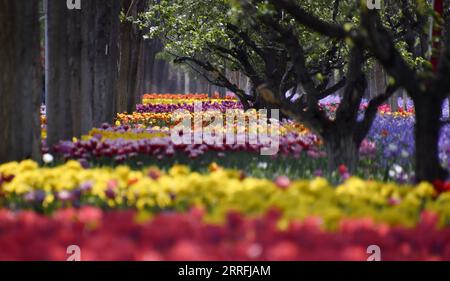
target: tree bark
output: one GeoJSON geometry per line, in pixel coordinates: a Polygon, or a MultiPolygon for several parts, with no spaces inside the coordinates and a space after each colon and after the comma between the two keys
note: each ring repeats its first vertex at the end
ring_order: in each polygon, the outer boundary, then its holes
{"type": "Polygon", "coordinates": [[[109,1],[93,0],[83,2],[81,10],[69,10],[66,5],[66,1],[54,0],[47,0],[47,6],[48,16],[47,20],[48,44],[47,88],[48,144],[51,148],[61,140],[65,140],[85,134],[93,127],[99,126],[104,122],[112,122],[116,106],[116,96],[118,75],[119,41],[119,22],[120,0],[109,1]]]}
{"type": "Polygon", "coordinates": [[[156,54],[162,50],[162,44],[157,40],[144,40],[144,63],[145,61],[144,67],[143,82],[144,80],[143,91],[145,92],[154,93],[158,92],[156,81],[158,81],[156,74],[158,74],[155,69],[157,61],[156,58],[156,54]]]}
{"type": "Polygon", "coordinates": [[[42,66],[40,60],[40,34],[38,8],[39,1],[13,0],[1,0],[0,5],[0,112],[1,127],[0,132],[0,163],[29,158],[40,159],[40,125],[39,108],[43,90],[42,83],[42,66]]]}
{"type": "Polygon", "coordinates": [[[415,138],[416,160],[416,177],[417,181],[429,181],[431,182],[437,179],[447,180],[448,172],[440,165],[439,154],[439,138],[441,127],[442,101],[431,94],[427,97],[419,97],[414,100],[414,102],[416,113],[415,138]]]}
{"type": "Polygon", "coordinates": [[[333,129],[327,132],[327,133],[323,138],[328,160],[328,172],[332,173],[337,170],[340,165],[345,165],[350,173],[356,171],[359,159],[359,150],[360,144],[355,139],[355,134],[351,130],[347,130],[341,126],[340,129],[333,129]]]}
{"type": "MultiPolygon", "coordinates": [[[[147,50],[143,37],[143,33],[132,23],[128,21],[121,23],[120,30],[120,54],[119,79],[118,83],[116,111],[119,112],[132,112],[134,109],[136,104],[140,102],[143,86],[143,79],[145,63],[145,56],[144,52],[147,50]]],[[[134,0],[124,0],[122,3],[122,10],[129,16],[136,16],[140,13],[145,11],[148,6],[148,1],[142,0],[132,1],[134,0]]]]}
{"type": "Polygon", "coordinates": [[[399,108],[398,107],[398,96],[400,95],[401,91],[398,91],[397,93],[392,96],[389,100],[389,102],[390,108],[392,112],[397,112],[399,108]]]}
{"type": "Polygon", "coordinates": [[[182,75],[184,75],[184,93],[188,94],[188,93],[192,92],[190,90],[190,83],[191,83],[189,74],[186,72],[182,75]]]}

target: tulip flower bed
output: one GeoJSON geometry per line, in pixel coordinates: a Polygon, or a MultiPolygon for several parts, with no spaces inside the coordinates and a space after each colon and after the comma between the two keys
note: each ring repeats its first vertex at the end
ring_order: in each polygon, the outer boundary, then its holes
{"type": "Polygon", "coordinates": [[[67,259],[66,248],[70,245],[80,246],[82,260],[143,260],[147,261],[166,260],[184,261],[189,260],[234,260],[245,261],[322,260],[346,260],[365,261],[368,256],[366,252],[368,245],[378,245],[382,250],[382,260],[450,260],[450,228],[440,229],[436,227],[437,216],[432,213],[423,213],[417,226],[413,228],[395,227],[375,223],[369,219],[342,221],[334,232],[323,231],[320,219],[312,217],[300,222],[292,222],[285,231],[277,228],[278,212],[272,211],[259,218],[251,219],[234,212],[228,214],[224,223],[220,225],[205,223],[203,219],[203,210],[195,208],[183,214],[168,212],[149,217],[132,211],[113,211],[107,212],[91,207],[84,207],[80,209],[71,209],[59,210],[50,217],[27,211],[15,212],[0,208],[0,260],[48,260],[63,261],[67,259]]]}
{"type": "MultiPolygon", "coordinates": [[[[214,116],[215,111],[225,115],[225,111],[233,111],[242,107],[236,100],[230,97],[222,99],[214,99],[206,100],[204,95],[187,95],[186,99],[181,99],[182,95],[158,95],[152,94],[143,96],[147,104],[137,105],[137,112],[130,114],[118,114],[114,125],[105,124],[100,128],[94,129],[80,140],[62,141],[55,147],[55,151],[65,160],[74,159],[78,160],[86,166],[90,163],[96,165],[115,165],[125,163],[134,167],[145,166],[156,164],[161,167],[168,168],[177,163],[186,164],[197,170],[203,169],[213,161],[224,166],[237,169],[247,169],[252,167],[250,174],[257,176],[287,172],[289,166],[293,172],[286,173],[291,176],[302,177],[310,177],[314,172],[323,170],[326,166],[323,153],[318,148],[320,141],[318,137],[312,134],[303,126],[295,122],[284,120],[280,123],[278,132],[280,136],[278,153],[272,157],[261,157],[260,152],[265,144],[252,144],[247,141],[242,144],[213,144],[174,144],[170,136],[170,129],[176,124],[173,120],[173,111],[180,109],[185,111],[189,119],[200,118],[204,120],[212,120],[210,115],[214,116]],[[202,112],[193,112],[194,102],[202,102],[202,112]],[[319,160],[314,162],[298,160],[312,158],[319,160]]],[[[207,128],[209,122],[203,122],[203,131],[207,128]]],[[[237,123],[232,125],[234,131],[238,132],[237,123]]],[[[248,133],[250,127],[246,127],[244,133],[248,133]]]]}
{"type": "Polygon", "coordinates": [[[143,96],[143,100],[151,102],[154,101],[164,100],[170,103],[178,102],[183,103],[190,100],[209,100],[213,99],[220,100],[237,100],[235,96],[231,93],[227,93],[226,97],[219,98],[219,96],[216,92],[211,99],[208,94],[202,93],[175,94],[168,93],[164,94],[152,93],[150,94],[144,94],[143,96]]]}
{"type": "MultiPolygon", "coordinates": [[[[146,133],[136,134],[131,133],[123,135],[119,138],[113,134],[106,134],[115,138],[102,138],[101,134],[97,134],[93,137],[87,140],[61,142],[55,149],[62,154],[65,159],[77,159],[84,162],[119,164],[124,162],[131,163],[142,163],[141,165],[149,165],[161,160],[167,163],[177,163],[192,164],[191,161],[198,161],[207,164],[211,163],[211,156],[221,163],[229,163],[229,167],[234,161],[232,155],[243,160],[249,160],[253,159],[253,163],[260,163],[261,158],[259,154],[264,145],[258,144],[174,144],[169,137],[139,138],[148,136],[152,133],[146,133]]],[[[277,163],[284,161],[298,161],[297,165],[302,163],[297,159],[313,155],[320,157],[321,153],[315,150],[315,144],[318,140],[311,135],[307,136],[302,136],[294,134],[285,135],[280,137],[280,147],[277,155],[278,159],[277,163]]],[[[274,158],[265,157],[268,160],[273,160],[274,158]]]]}
{"type": "MultiPolygon", "coordinates": [[[[241,145],[197,145],[177,146],[171,142],[170,131],[179,121],[174,121],[173,110],[182,109],[193,121],[196,117],[205,120],[214,120],[214,112],[218,111],[225,115],[225,110],[235,110],[241,108],[237,100],[231,96],[210,98],[204,94],[189,94],[185,95],[169,94],[146,94],[134,113],[119,113],[113,125],[106,124],[99,128],[95,128],[81,140],[63,141],[56,147],[57,157],[65,160],[76,159],[88,165],[115,165],[125,163],[134,167],[156,164],[167,168],[177,163],[189,165],[196,170],[204,168],[213,161],[225,167],[244,170],[250,175],[271,177],[282,174],[295,178],[312,178],[317,175],[325,175],[337,183],[340,179],[339,172],[327,174],[325,154],[319,138],[300,124],[284,120],[280,122],[280,149],[275,157],[262,157],[258,152],[261,147],[249,144],[241,145]],[[193,112],[195,102],[202,102],[202,112],[193,112]]],[[[360,167],[354,174],[364,179],[391,180],[400,183],[414,183],[413,163],[414,147],[413,129],[414,125],[413,107],[409,102],[407,107],[396,112],[392,112],[387,104],[379,107],[379,113],[369,134],[362,144],[360,151],[360,167]]],[[[450,167],[450,125],[446,125],[442,131],[440,156],[444,166],[450,167]]],[[[339,98],[331,97],[321,101],[320,105],[330,115],[334,114],[339,98]]],[[[367,107],[367,102],[362,102],[361,111],[367,107]]],[[[49,152],[48,148],[44,147],[43,152],[49,152]]],[[[204,122],[202,126],[209,126],[208,122],[204,122]]]]}
{"type": "MultiPolygon", "coordinates": [[[[147,112],[158,113],[171,112],[177,110],[186,110],[192,112],[194,111],[195,107],[194,101],[188,103],[177,103],[179,104],[162,103],[140,104],[136,106],[137,113],[149,113],[147,112]]],[[[242,105],[237,101],[228,100],[218,101],[201,101],[203,110],[217,110],[223,112],[227,110],[234,109],[243,109],[242,105]]]]}
{"type": "MultiPolygon", "coordinates": [[[[118,114],[114,125],[105,124],[100,128],[94,129],[80,141],[63,141],[55,148],[58,155],[65,160],[76,159],[82,162],[103,165],[114,165],[125,163],[134,167],[156,164],[167,168],[177,163],[189,165],[196,170],[204,168],[213,161],[225,167],[244,170],[250,175],[271,177],[281,174],[296,178],[312,178],[317,175],[323,175],[326,170],[326,161],[320,139],[300,124],[285,120],[281,121],[279,133],[281,135],[278,154],[273,157],[264,157],[260,155],[261,145],[252,145],[248,143],[241,145],[209,145],[205,144],[173,145],[170,136],[170,130],[175,125],[173,112],[181,108],[193,121],[195,117],[213,121],[214,112],[220,111],[223,115],[227,110],[235,110],[242,107],[233,97],[208,99],[206,95],[187,95],[183,100],[183,95],[165,95],[149,94],[144,96],[143,104],[137,105],[137,111],[130,114],[124,113],[118,114]],[[194,112],[194,102],[202,102],[202,112],[194,112]]],[[[399,134],[406,134],[412,125],[411,109],[402,113],[391,113],[388,106],[382,106],[377,121],[378,127],[375,125],[368,139],[364,141],[360,150],[362,167],[355,174],[363,178],[383,180],[391,179],[401,182],[413,182],[412,165],[402,165],[412,162],[410,157],[413,153],[410,143],[407,150],[399,147],[396,152],[392,152],[391,142],[398,143],[399,134]],[[398,174],[397,159],[398,154],[405,155],[405,150],[407,155],[401,158],[402,170],[398,174]],[[384,124],[397,124],[399,120],[406,124],[402,128],[388,126],[384,124]],[[383,136],[378,128],[388,128],[389,133],[383,136]],[[393,176],[391,170],[397,171],[393,176]]],[[[333,115],[336,100],[324,100],[320,105],[333,115]]],[[[338,182],[340,174],[327,175],[338,182]]],[[[367,105],[362,104],[361,110],[367,105]]],[[[202,125],[208,126],[209,122],[202,125]]]]}
{"type": "Polygon", "coordinates": [[[440,219],[440,225],[445,226],[450,225],[450,193],[446,192],[438,194],[431,184],[423,183],[416,186],[400,186],[395,184],[361,180],[356,178],[350,178],[340,185],[334,186],[321,177],[310,181],[304,180],[292,181],[283,175],[272,180],[247,177],[240,171],[223,169],[215,164],[209,165],[210,172],[203,174],[191,172],[187,166],[173,166],[167,174],[153,167],[135,171],[126,166],[84,169],[79,162],[71,161],[64,165],[52,168],[42,168],[30,160],[19,163],[11,163],[0,166],[0,173],[2,177],[0,206],[12,209],[32,209],[46,213],[50,213],[62,207],[93,205],[107,209],[128,208],[154,213],[169,211],[184,211],[193,206],[203,206],[207,211],[207,219],[212,222],[222,222],[228,212],[233,211],[252,216],[261,215],[273,208],[279,209],[282,215],[279,222],[279,227],[284,228],[293,220],[301,220],[313,215],[322,219],[324,228],[334,229],[342,219],[352,217],[358,218],[371,217],[376,221],[392,225],[415,226],[424,210],[436,212],[440,219]]]}
{"type": "MultiPolygon", "coordinates": [[[[273,156],[261,156],[262,144],[175,144],[171,137],[171,129],[179,123],[174,118],[174,111],[181,109],[190,120],[200,117],[203,131],[212,123],[212,116],[243,108],[233,96],[209,98],[206,94],[146,94],[133,113],[119,113],[113,122],[94,129],[80,139],[63,140],[54,148],[43,147],[44,159],[44,165],[29,161],[7,163],[0,166],[0,260],[63,260],[67,259],[66,248],[70,245],[80,246],[84,260],[367,260],[367,246],[375,245],[381,248],[383,260],[450,260],[450,184],[443,182],[413,184],[413,140],[414,112],[411,106],[394,113],[385,105],[380,108],[372,129],[360,148],[360,168],[351,176],[344,165],[331,174],[326,173],[327,162],[321,140],[301,124],[284,120],[279,122],[279,151],[273,156]],[[200,112],[195,108],[197,101],[203,104],[200,112]]],[[[441,137],[441,160],[450,168],[450,126],[444,126],[441,137]]],[[[334,98],[321,101],[321,106],[332,117],[339,99],[334,98]]],[[[46,117],[43,107],[41,120],[45,139],[46,117]]],[[[368,106],[363,102],[361,110],[368,106]]]]}

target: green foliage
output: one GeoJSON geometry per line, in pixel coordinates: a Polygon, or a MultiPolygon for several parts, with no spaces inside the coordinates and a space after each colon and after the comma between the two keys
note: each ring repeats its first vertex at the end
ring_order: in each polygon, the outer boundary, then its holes
{"type": "MultiPolygon", "coordinates": [[[[266,62],[257,54],[253,48],[246,46],[242,39],[237,36],[236,32],[226,27],[230,24],[237,27],[239,31],[248,35],[250,40],[259,48],[266,50],[273,50],[274,54],[287,54],[286,47],[278,42],[273,30],[258,21],[258,16],[251,16],[245,13],[241,8],[239,0],[207,0],[203,1],[191,0],[162,0],[153,2],[149,11],[137,18],[132,20],[147,31],[147,38],[158,38],[163,41],[166,53],[170,54],[172,58],[179,57],[190,57],[210,63],[220,71],[231,70],[240,70],[245,73],[244,67],[239,59],[222,51],[226,50],[233,51],[238,48],[247,56],[250,63],[258,75],[263,78],[267,76],[266,62]]],[[[269,15],[285,27],[294,29],[307,54],[307,65],[316,68],[331,62],[329,57],[323,56],[336,44],[329,39],[319,35],[299,25],[289,16],[278,14],[272,6],[266,1],[255,1],[255,6],[259,15],[269,15]]],[[[313,13],[333,21],[333,7],[329,6],[329,1],[322,0],[320,1],[306,1],[306,8],[313,13]]],[[[342,61],[347,54],[347,46],[340,44],[333,59],[342,61]]],[[[342,13],[338,13],[335,21],[346,21],[349,17],[342,13]]],[[[342,6],[348,10],[350,6],[342,6]]]]}
{"type": "Polygon", "coordinates": [[[160,38],[163,42],[165,46],[165,50],[169,53],[181,56],[212,55],[208,50],[212,44],[217,44],[225,46],[230,44],[229,39],[224,29],[224,25],[228,20],[228,16],[226,12],[229,8],[222,0],[207,0],[203,1],[187,0],[163,0],[152,4],[150,10],[134,21],[146,29],[148,38],[160,38]]]}
{"type": "MultiPolygon", "coordinates": [[[[153,0],[148,11],[136,18],[127,18],[147,31],[146,38],[159,38],[165,45],[165,58],[187,57],[210,63],[218,71],[226,74],[226,70],[241,71],[246,74],[246,70],[241,59],[231,54],[238,49],[243,53],[259,77],[268,78],[267,63],[232,30],[227,27],[233,25],[246,35],[259,48],[273,51],[275,55],[287,54],[286,47],[277,40],[276,31],[258,21],[259,16],[268,15],[284,27],[294,31],[306,54],[307,67],[313,70],[314,78],[318,83],[333,72],[323,73],[339,60],[343,68],[348,59],[349,49],[354,45],[350,40],[335,42],[300,25],[291,16],[279,12],[265,0],[247,0],[247,3],[252,3],[257,11],[256,15],[249,15],[242,6],[243,0],[153,0]]],[[[417,0],[408,0],[404,1],[385,1],[384,7],[380,12],[383,25],[388,28],[395,38],[395,45],[408,65],[420,71],[428,72],[432,69],[429,60],[429,52],[426,41],[429,30],[429,18],[435,14],[427,1],[417,0]],[[408,30],[407,26],[412,20],[415,24],[416,30],[408,30]],[[412,42],[410,31],[414,32],[412,42]]],[[[335,1],[325,0],[296,0],[297,4],[311,14],[327,22],[334,22],[342,26],[348,31],[360,27],[360,9],[365,7],[356,0],[339,0],[339,6],[335,6],[335,1]]],[[[191,62],[182,61],[197,70],[211,76],[210,72],[203,70],[191,62]]],[[[373,60],[368,58],[366,70],[370,70],[373,60]]],[[[436,19],[434,23],[442,22],[436,19]]]]}

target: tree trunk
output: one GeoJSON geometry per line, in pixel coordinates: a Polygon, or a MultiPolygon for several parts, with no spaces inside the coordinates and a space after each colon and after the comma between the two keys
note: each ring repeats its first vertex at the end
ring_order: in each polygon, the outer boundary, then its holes
{"type": "Polygon", "coordinates": [[[401,90],[402,94],[402,104],[403,102],[402,106],[404,111],[406,112],[408,109],[408,96],[406,90],[402,88],[401,90]]]}
{"type": "Polygon", "coordinates": [[[118,64],[119,52],[118,48],[119,36],[119,22],[120,0],[111,1],[93,0],[83,2],[81,10],[68,10],[66,1],[54,0],[47,0],[48,58],[47,73],[48,77],[47,84],[48,145],[51,147],[61,140],[65,140],[85,134],[93,127],[99,126],[104,122],[109,122],[113,121],[116,105],[116,97],[118,74],[118,64]]]}
{"type": "Polygon", "coordinates": [[[39,107],[43,91],[42,82],[42,66],[40,60],[40,33],[38,9],[39,1],[15,0],[0,1],[0,112],[0,120],[1,124],[0,135],[0,163],[15,160],[30,158],[37,160],[40,158],[40,128],[39,107]]]}
{"type": "MultiPolygon", "coordinates": [[[[94,79],[92,83],[94,87],[93,97],[91,105],[86,105],[93,109],[93,120],[87,120],[82,124],[85,125],[90,121],[92,123],[83,128],[82,134],[86,133],[93,127],[97,127],[106,122],[112,123],[116,113],[116,96],[119,68],[118,70],[120,53],[119,50],[119,28],[120,0],[107,1],[101,0],[89,1],[95,8],[95,38],[91,43],[91,47],[95,48],[95,56],[92,62],[95,66],[94,79]]],[[[83,80],[90,79],[86,75],[83,80]]]]}
{"type": "Polygon", "coordinates": [[[446,100],[447,110],[447,115],[446,117],[450,119],[450,98],[449,96],[446,100]]]}
{"type": "Polygon", "coordinates": [[[158,86],[157,81],[159,81],[157,75],[159,75],[161,70],[157,68],[159,60],[156,59],[156,54],[162,50],[162,45],[160,41],[156,39],[152,40],[145,40],[144,43],[144,75],[143,79],[144,83],[143,91],[149,93],[158,93],[158,86]]]}
{"type": "Polygon", "coordinates": [[[426,97],[418,97],[414,102],[416,113],[415,138],[416,140],[415,146],[416,150],[416,175],[417,181],[431,181],[438,179],[446,179],[449,173],[440,165],[439,154],[439,149],[438,145],[441,126],[442,105],[442,101],[436,98],[432,98],[432,93],[426,97]]]}
{"type": "Polygon", "coordinates": [[[323,137],[328,160],[328,172],[331,173],[337,170],[340,165],[345,165],[350,173],[355,172],[358,164],[359,158],[359,149],[360,143],[355,142],[355,137],[351,130],[345,130],[342,126],[340,129],[334,129],[327,133],[327,135],[323,137]]]}
{"type": "MultiPolygon", "coordinates": [[[[120,24],[120,60],[116,110],[118,112],[132,112],[136,104],[140,102],[143,86],[142,86],[144,71],[145,44],[142,32],[132,23],[127,21],[120,24]]],[[[148,6],[148,1],[142,0],[135,1],[131,0],[124,0],[122,3],[122,10],[130,16],[136,16],[140,13],[145,11],[148,6]]]]}
{"type": "Polygon", "coordinates": [[[399,108],[398,107],[398,96],[400,95],[401,91],[397,91],[397,93],[393,94],[393,96],[389,99],[389,103],[391,111],[393,112],[397,112],[399,108]]]}
{"type": "Polygon", "coordinates": [[[184,93],[188,94],[189,92],[190,94],[190,77],[188,73],[186,71],[184,74],[184,93]]]}

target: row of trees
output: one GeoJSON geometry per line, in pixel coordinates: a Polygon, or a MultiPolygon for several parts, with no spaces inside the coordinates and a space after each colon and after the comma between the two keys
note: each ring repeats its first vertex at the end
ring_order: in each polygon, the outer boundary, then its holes
{"type": "MultiPolygon", "coordinates": [[[[53,145],[62,139],[69,139],[87,132],[91,128],[107,121],[111,121],[116,111],[126,110],[127,100],[136,100],[135,85],[126,85],[136,80],[130,72],[137,73],[136,68],[140,65],[130,59],[124,51],[120,52],[120,36],[141,38],[130,29],[125,29],[120,32],[120,12],[129,10],[132,2],[148,2],[144,0],[138,1],[105,1],[99,0],[83,1],[81,10],[70,10],[67,5],[67,1],[55,0],[37,1],[15,0],[0,1],[0,75],[0,108],[2,123],[0,135],[1,146],[0,162],[30,158],[39,159],[40,149],[40,118],[39,114],[43,91],[43,71],[41,61],[41,31],[39,18],[40,4],[45,6],[47,18],[45,30],[46,34],[46,75],[48,131],[48,144],[53,145]]],[[[126,50],[137,54],[137,43],[126,50]]]]}
{"type": "Polygon", "coordinates": [[[416,172],[418,180],[431,180],[447,177],[447,172],[440,166],[438,156],[438,139],[441,126],[441,110],[443,101],[450,92],[449,81],[449,39],[448,13],[449,1],[434,1],[438,5],[437,14],[428,1],[418,0],[384,1],[384,7],[381,11],[368,9],[366,1],[337,0],[331,1],[265,0],[239,0],[235,1],[219,0],[202,1],[190,0],[158,0],[153,2],[149,10],[137,23],[151,31],[148,36],[162,39],[167,53],[173,56],[175,62],[186,64],[215,84],[225,87],[238,94],[245,107],[264,108],[280,108],[284,115],[302,122],[323,138],[328,154],[330,171],[345,163],[352,171],[357,167],[359,146],[371,127],[379,105],[383,103],[398,89],[404,89],[413,100],[416,108],[416,172]],[[359,110],[367,85],[367,73],[376,64],[381,64],[390,77],[386,88],[369,101],[369,105],[361,118],[359,110]],[[343,92],[341,102],[335,116],[329,117],[318,105],[319,100],[339,92],[343,92]],[[251,92],[246,92],[228,79],[225,70],[230,68],[243,73],[253,82],[251,92]],[[431,44],[431,34],[434,42],[441,40],[447,44],[431,44]],[[430,55],[438,63],[430,64],[430,55]],[[434,24],[435,31],[431,33],[430,24],[434,24]],[[346,73],[337,78],[336,72],[346,73]]]}
{"type": "Polygon", "coordinates": [[[39,107],[42,101],[44,84],[46,84],[46,100],[48,123],[48,145],[52,146],[62,139],[69,139],[83,135],[91,128],[112,120],[116,112],[133,111],[141,96],[146,91],[157,91],[168,92],[183,91],[214,92],[222,89],[212,87],[203,79],[199,79],[191,73],[186,73],[157,57],[163,46],[159,40],[143,40],[144,32],[131,22],[125,19],[134,17],[148,9],[149,0],[97,0],[81,1],[81,10],[69,9],[65,0],[41,0],[37,1],[15,0],[0,1],[1,18],[0,37],[0,78],[0,114],[2,122],[0,133],[0,162],[30,158],[40,159],[40,138],[39,107]],[[43,60],[43,49],[45,49],[46,69],[44,74],[43,60]],[[46,82],[42,81],[45,73],[46,82]]]}
{"type": "MultiPolygon", "coordinates": [[[[435,7],[427,7],[426,1],[386,1],[385,20],[379,11],[369,8],[363,4],[360,8],[360,25],[349,28],[344,25],[326,22],[321,19],[310,14],[294,1],[286,0],[269,0],[277,9],[288,12],[298,23],[306,26],[328,37],[340,40],[350,40],[353,46],[368,53],[381,63],[396,85],[405,89],[414,102],[416,122],[415,128],[416,176],[418,180],[424,180],[447,179],[448,173],[440,164],[438,153],[438,145],[440,130],[442,126],[441,118],[444,99],[450,94],[450,84],[448,80],[450,73],[450,1],[435,1],[435,7]],[[430,34],[429,23],[430,16],[435,19],[434,33],[430,34]],[[407,60],[408,55],[412,59],[423,63],[417,64],[410,64],[407,60]],[[425,59],[430,56],[433,63],[431,66],[425,59]],[[404,55],[399,45],[404,45],[404,55]],[[400,10],[400,17],[396,16],[400,10]]],[[[388,89],[384,96],[390,94],[388,89]]]]}
{"type": "MultiPolygon", "coordinates": [[[[114,0],[110,1],[98,0],[81,1],[81,9],[69,9],[67,0],[43,0],[37,1],[15,0],[5,0],[0,2],[0,107],[1,126],[0,133],[0,162],[29,158],[40,159],[40,121],[39,110],[42,100],[44,83],[46,88],[46,100],[48,123],[48,137],[47,142],[50,147],[62,140],[80,136],[88,132],[91,128],[112,121],[116,112],[133,111],[145,89],[161,89],[171,71],[165,61],[156,59],[157,53],[163,48],[159,40],[143,40],[144,32],[125,18],[136,16],[148,9],[149,0],[114,0]],[[45,53],[46,65],[45,74],[42,61],[42,42],[45,42],[45,53]],[[40,17],[43,9],[45,12],[45,22],[40,17]]],[[[184,75],[183,88],[206,88],[187,75],[184,75]]]]}

